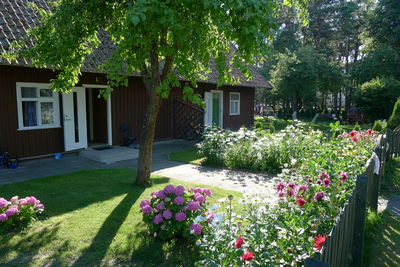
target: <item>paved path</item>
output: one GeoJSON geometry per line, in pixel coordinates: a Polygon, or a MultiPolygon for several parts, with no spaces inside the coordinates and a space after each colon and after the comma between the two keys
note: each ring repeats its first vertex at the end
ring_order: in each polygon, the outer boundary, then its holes
{"type": "MultiPolygon", "coordinates": [[[[225,169],[200,166],[172,161],[168,160],[168,154],[172,152],[186,150],[193,148],[194,143],[182,140],[172,140],[174,141],[164,143],[156,144],[153,150],[153,159],[152,170],[154,174],[188,182],[219,187],[224,189],[242,192],[245,190],[253,190],[261,191],[265,194],[273,196],[276,192],[273,188],[273,176],[267,174],[257,173],[257,174],[240,171],[227,170],[225,169]]],[[[75,154],[65,155],[60,159],[47,158],[21,162],[20,167],[14,170],[4,168],[0,169],[0,185],[22,181],[47,176],[59,175],[87,169],[97,169],[128,168],[137,169],[137,160],[127,160],[108,165],[81,157],[75,154]]]]}
{"type": "Polygon", "coordinates": [[[380,197],[378,201],[379,203],[379,210],[387,210],[393,214],[393,215],[399,217],[400,219],[400,195],[391,195],[393,196],[384,197],[380,197]]]}

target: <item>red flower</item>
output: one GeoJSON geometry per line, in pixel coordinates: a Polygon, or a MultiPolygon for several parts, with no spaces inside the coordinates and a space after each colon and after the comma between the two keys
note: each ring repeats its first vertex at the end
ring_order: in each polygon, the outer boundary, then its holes
{"type": "Polygon", "coordinates": [[[348,134],[352,137],[353,137],[357,135],[357,132],[356,131],[352,131],[348,134]]]}
{"type": "Polygon", "coordinates": [[[374,132],[370,129],[368,129],[367,132],[368,135],[370,135],[374,132]]]}
{"type": "Polygon", "coordinates": [[[304,199],[300,198],[299,197],[296,201],[298,205],[298,206],[302,207],[306,202],[304,199]]]}
{"type": "Polygon", "coordinates": [[[236,240],[235,246],[236,248],[240,248],[244,242],[244,238],[240,237],[236,240]]]}
{"type": "Polygon", "coordinates": [[[357,142],[358,140],[357,136],[353,136],[352,139],[353,142],[357,142]]]}
{"type": "Polygon", "coordinates": [[[242,259],[246,261],[250,261],[253,260],[254,256],[253,252],[249,251],[247,252],[246,253],[242,255],[242,259]]]}
{"type": "Polygon", "coordinates": [[[324,245],[327,236],[325,235],[317,235],[314,240],[314,248],[315,248],[319,251],[321,250],[323,245],[324,245]]]}

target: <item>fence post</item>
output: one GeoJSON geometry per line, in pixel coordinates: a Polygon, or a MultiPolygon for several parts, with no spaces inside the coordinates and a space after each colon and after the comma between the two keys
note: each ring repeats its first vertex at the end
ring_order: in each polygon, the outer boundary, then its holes
{"type": "Polygon", "coordinates": [[[352,262],[351,266],[361,266],[364,242],[365,223],[366,213],[367,195],[367,191],[368,177],[364,176],[357,176],[356,186],[355,205],[356,206],[354,220],[354,229],[352,249],[352,262]]]}

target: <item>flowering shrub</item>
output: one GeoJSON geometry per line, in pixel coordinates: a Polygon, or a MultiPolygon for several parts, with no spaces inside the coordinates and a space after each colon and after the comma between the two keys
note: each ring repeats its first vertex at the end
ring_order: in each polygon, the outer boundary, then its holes
{"type": "Polygon", "coordinates": [[[0,197],[0,231],[8,230],[18,226],[25,225],[33,220],[37,218],[37,215],[44,211],[44,205],[40,203],[40,201],[33,196],[20,199],[16,196],[8,200],[0,197]]]}
{"type": "Polygon", "coordinates": [[[320,144],[322,136],[321,132],[308,129],[304,123],[296,121],[294,126],[288,126],[283,130],[274,134],[261,134],[242,128],[238,132],[233,132],[216,128],[207,128],[203,136],[202,142],[198,144],[199,152],[207,158],[206,163],[218,164],[230,168],[246,169],[257,171],[279,171],[284,164],[288,164],[294,159],[299,158],[307,151],[320,144]]]}
{"type": "Polygon", "coordinates": [[[214,215],[224,218],[220,224],[211,227],[207,233],[198,243],[201,248],[202,259],[201,263],[207,266],[217,265],[228,266],[241,266],[246,264],[256,266],[295,266],[302,263],[316,251],[320,251],[341,210],[355,186],[355,178],[363,172],[365,164],[375,145],[375,133],[371,131],[354,131],[341,135],[333,140],[321,139],[321,143],[307,150],[297,158],[289,164],[285,164],[276,184],[276,198],[266,198],[256,194],[244,194],[241,202],[244,211],[239,215],[234,212],[230,203],[225,210],[214,215]],[[239,240],[240,247],[235,246],[239,240]]]}
{"type": "Polygon", "coordinates": [[[161,239],[165,240],[181,236],[185,237],[198,236],[203,233],[203,228],[207,227],[213,220],[213,212],[206,212],[206,205],[207,197],[211,197],[211,190],[206,188],[190,188],[186,191],[183,186],[178,186],[168,185],[162,190],[151,193],[151,200],[143,200],[140,204],[141,211],[143,214],[143,220],[147,225],[150,232],[161,239]],[[203,217],[204,220],[198,219],[203,217]]]}

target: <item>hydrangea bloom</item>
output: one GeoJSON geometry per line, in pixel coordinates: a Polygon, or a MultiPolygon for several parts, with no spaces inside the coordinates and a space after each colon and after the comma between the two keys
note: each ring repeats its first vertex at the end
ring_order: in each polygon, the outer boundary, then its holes
{"type": "Polygon", "coordinates": [[[5,213],[1,213],[3,214],[0,214],[0,222],[3,222],[7,220],[8,218],[8,217],[5,213]]]}
{"type": "Polygon", "coordinates": [[[153,222],[155,224],[159,224],[163,221],[163,217],[162,214],[158,214],[154,217],[153,222]]]}
{"type": "Polygon", "coordinates": [[[142,207],[142,209],[141,209],[144,214],[150,214],[152,211],[152,207],[149,205],[145,205],[147,206],[142,207]]]}
{"type": "Polygon", "coordinates": [[[32,197],[26,197],[26,200],[27,204],[32,205],[39,204],[40,200],[39,202],[35,197],[31,196],[32,197]]]}
{"type": "Polygon", "coordinates": [[[197,202],[201,203],[205,202],[205,198],[202,194],[198,193],[196,193],[194,197],[195,201],[199,201],[197,202]]]}
{"type": "Polygon", "coordinates": [[[183,195],[183,194],[185,190],[186,189],[182,186],[177,186],[176,188],[175,186],[175,190],[174,192],[176,196],[180,196],[183,195]]]}
{"type": "Polygon", "coordinates": [[[15,196],[11,198],[10,201],[10,202],[14,203],[18,201],[19,197],[17,196],[15,196]]]}
{"type": "Polygon", "coordinates": [[[161,199],[167,198],[166,197],[166,196],[164,192],[163,191],[160,191],[156,192],[156,197],[160,198],[161,199]]]}
{"type": "Polygon", "coordinates": [[[8,206],[9,204],[9,203],[6,199],[2,198],[0,198],[0,208],[4,208],[8,206]]]}
{"type": "Polygon", "coordinates": [[[191,234],[198,235],[200,235],[202,231],[202,226],[199,224],[192,224],[189,229],[191,234]]]}
{"type": "Polygon", "coordinates": [[[150,201],[148,200],[143,200],[142,202],[141,200],[140,207],[141,208],[143,208],[145,206],[150,205],[150,201]]]}
{"type": "Polygon", "coordinates": [[[176,212],[175,219],[180,222],[185,220],[186,218],[186,214],[183,212],[178,212],[177,214],[176,212]]]}
{"type": "Polygon", "coordinates": [[[35,208],[38,210],[39,210],[43,211],[45,207],[43,204],[38,204],[38,206],[37,204],[35,208]]]}
{"type": "Polygon", "coordinates": [[[176,193],[175,192],[175,187],[172,185],[168,185],[164,188],[163,192],[164,190],[164,194],[176,193]]]}
{"type": "Polygon", "coordinates": [[[165,208],[164,202],[161,202],[156,205],[156,209],[159,211],[166,209],[165,208]]]}
{"type": "Polygon", "coordinates": [[[11,207],[5,212],[8,217],[12,216],[18,213],[19,211],[19,210],[18,206],[15,205],[11,207]]]}
{"type": "Polygon", "coordinates": [[[200,203],[196,201],[192,201],[192,200],[188,202],[187,209],[193,211],[195,211],[199,209],[200,207],[200,203]]]}
{"type": "Polygon", "coordinates": [[[180,196],[178,196],[174,199],[174,203],[178,205],[182,205],[184,202],[184,198],[180,196]]]}
{"type": "Polygon", "coordinates": [[[172,218],[172,212],[169,210],[164,210],[163,213],[163,217],[168,220],[172,218]]]}

